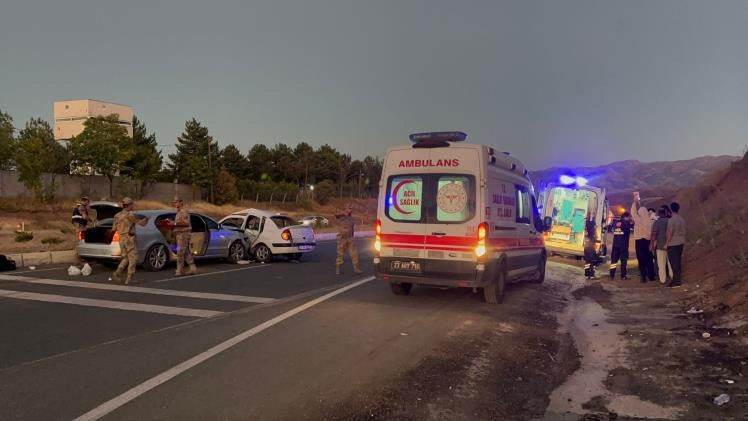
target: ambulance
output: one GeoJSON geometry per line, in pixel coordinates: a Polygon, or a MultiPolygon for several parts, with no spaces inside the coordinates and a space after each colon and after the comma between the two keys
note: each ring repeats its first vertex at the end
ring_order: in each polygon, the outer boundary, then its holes
{"type": "Polygon", "coordinates": [[[545,277],[547,253],[545,249],[543,235],[548,221],[542,221],[538,212],[533,186],[522,163],[507,153],[498,152],[487,146],[464,143],[467,135],[461,131],[411,134],[411,144],[389,148],[384,159],[377,213],[374,266],[376,278],[387,282],[395,295],[408,295],[414,284],[481,289],[487,303],[499,303],[503,301],[505,287],[508,283],[526,280],[541,283],[545,277]]]}
{"type": "Polygon", "coordinates": [[[603,229],[608,218],[608,201],[605,189],[588,185],[586,178],[570,175],[561,175],[558,183],[550,183],[543,191],[541,195],[541,214],[551,222],[549,231],[545,232],[545,240],[546,248],[550,253],[579,258],[584,257],[585,231],[586,223],[589,217],[595,222],[595,250],[599,259],[606,254],[603,238],[603,229]]]}

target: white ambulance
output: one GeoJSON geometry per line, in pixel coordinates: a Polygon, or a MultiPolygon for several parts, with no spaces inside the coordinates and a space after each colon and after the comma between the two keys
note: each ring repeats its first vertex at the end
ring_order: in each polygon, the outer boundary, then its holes
{"type": "Polygon", "coordinates": [[[374,266],[376,277],[388,282],[394,295],[408,295],[414,283],[453,287],[482,288],[486,303],[502,303],[506,283],[524,280],[544,282],[547,253],[544,246],[543,233],[547,228],[537,211],[536,198],[525,168],[517,159],[486,146],[465,143],[466,134],[461,132],[439,132],[410,135],[413,144],[389,148],[384,160],[377,214],[374,266]]]}

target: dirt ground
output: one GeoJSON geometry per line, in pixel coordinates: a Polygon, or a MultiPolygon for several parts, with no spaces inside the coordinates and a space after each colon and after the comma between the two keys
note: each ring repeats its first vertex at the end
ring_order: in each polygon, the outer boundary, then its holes
{"type": "Polygon", "coordinates": [[[636,274],[627,281],[585,281],[578,267],[553,262],[549,267],[549,280],[543,285],[519,285],[511,287],[508,292],[522,297],[499,306],[484,306],[475,309],[472,323],[451,334],[439,348],[412,368],[386,384],[363,387],[352,392],[350,398],[328,408],[319,417],[330,420],[636,420],[748,420],[748,383],[743,374],[748,363],[748,323],[718,313],[686,314],[685,300],[690,292],[687,287],[669,289],[654,283],[641,284],[636,274]],[[713,399],[723,393],[730,395],[730,402],[721,406],[714,405],[713,399]]]}

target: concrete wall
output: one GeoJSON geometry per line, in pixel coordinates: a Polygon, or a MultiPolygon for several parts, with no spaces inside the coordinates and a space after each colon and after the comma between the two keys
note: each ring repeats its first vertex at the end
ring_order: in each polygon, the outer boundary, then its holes
{"type": "MultiPolygon", "coordinates": [[[[124,196],[170,202],[175,193],[174,183],[156,183],[147,185],[143,191],[139,191],[139,183],[126,177],[115,177],[114,184],[114,198],[109,198],[109,180],[103,176],[73,175],[59,174],[54,178],[57,185],[56,197],[63,198],[74,198],[86,194],[93,200],[107,199],[116,201],[124,196]]],[[[28,191],[24,185],[18,181],[18,174],[13,171],[0,171],[0,197],[33,197],[33,192],[28,191]]],[[[188,200],[199,200],[200,191],[193,192],[192,186],[183,184],[177,184],[177,194],[188,200]]],[[[43,180],[45,186],[50,186],[52,176],[45,173],[43,180]]]]}

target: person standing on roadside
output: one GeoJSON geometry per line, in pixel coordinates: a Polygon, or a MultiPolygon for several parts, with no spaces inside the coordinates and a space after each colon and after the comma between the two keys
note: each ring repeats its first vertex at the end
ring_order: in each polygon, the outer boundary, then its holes
{"type": "Polygon", "coordinates": [[[679,287],[682,283],[682,257],[686,236],[686,225],[685,220],[679,215],[680,206],[678,202],[674,202],[669,206],[673,214],[668,221],[666,240],[666,244],[668,259],[672,269],[672,279],[668,286],[671,287],[679,287]]]}
{"type": "Polygon", "coordinates": [[[114,216],[113,224],[113,228],[119,233],[120,239],[119,243],[121,252],[121,260],[117,268],[113,274],[114,279],[118,282],[123,283],[122,276],[123,272],[127,269],[127,275],[124,284],[130,284],[134,283],[132,278],[135,272],[138,259],[137,253],[135,229],[135,225],[145,226],[148,221],[148,217],[139,218],[133,213],[134,203],[131,198],[126,197],[122,199],[122,210],[114,216]]]}
{"type": "Polygon", "coordinates": [[[596,250],[597,239],[595,222],[594,217],[591,213],[589,213],[585,225],[584,249],[585,271],[585,275],[588,280],[597,279],[595,275],[595,268],[598,263],[598,258],[596,250]]]}
{"type": "Polygon", "coordinates": [[[652,220],[647,208],[641,206],[641,202],[639,192],[634,192],[634,200],[631,207],[631,212],[634,222],[634,236],[636,253],[640,274],[641,282],[654,281],[655,274],[654,271],[654,263],[652,254],[650,250],[650,241],[652,229],[652,220]]]}
{"type": "Polygon", "coordinates": [[[347,249],[352,262],[355,274],[361,274],[359,258],[354,239],[354,234],[355,222],[352,215],[353,205],[349,203],[345,208],[336,210],[335,216],[338,221],[337,246],[337,253],[335,270],[337,275],[341,275],[341,267],[344,261],[345,250],[347,249]]]}
{"type": "Polygon", "coordinates": [[[75,234],[74,242],[75,246],[75,260],[79,265],[82,261],[79,254],[79,242],[84,239],[86,230],[90,227],[95,227],[97,220],[97,215],[96,210],[90,207],[90,201],[88,197],[84,195],[80,199],[76,204],[72,212],[72,223],[75,234]]]}
{"type": "Polygon", "coordinates": [[[629,255],[630,236],[633,229],[633,225],[630,212],[624,212],[619,220],[614,220],[610,227],[613,234],[613,243],[611,253],[610,267],[609,268],[611,280],[614,280],[619,262],[620,260],[621,274],[621,280],[627,280],[627,262],[629,255]]]}
{"type": "Polygon", "coordinates": [[[668,208],[665,205],[658,210],[659,218],[653,223],[650,244],[650,251],[656,254],[659,280],[660,284],[666,284],[669,274],[672,278],[672,269],[668,262],[667,248],[666,245],[667,241],[668,217],[668,208]]]}
{"type": "Polygon", "coordinates": [[[179,197],[175,197],[172,203],[176,211],[173,230],[174,241],[177,248],[177,266],[175,276],[191,275],[196,273],[196,268],[190,246],[191,234],[192,230],[189,211],[184,206],[183,200],[179,197]],[[188,266],[188,270],[184,273],[184,268],[185,262],[188,266]]]}

